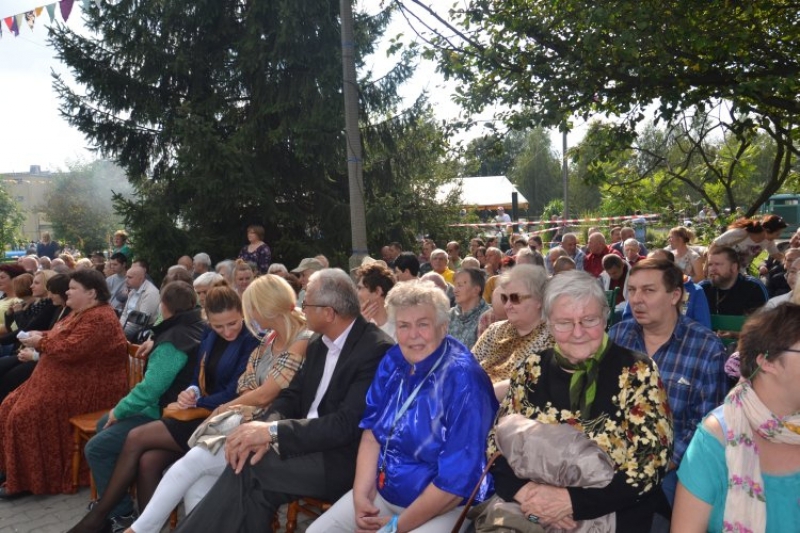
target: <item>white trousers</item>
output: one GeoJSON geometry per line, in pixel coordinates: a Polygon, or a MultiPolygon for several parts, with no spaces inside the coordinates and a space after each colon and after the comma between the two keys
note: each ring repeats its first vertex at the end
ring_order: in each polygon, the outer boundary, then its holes
{"type": "Polygon", "coordinates": [[[187,515],[208,492],[223,472],[226,466],[224,447],[214,454],[201,447],[194,447],[183,457],[169,468],[162,479],[145,510],[131,527],[135,533],[159,533],[173,510],[183,498],[187,515]]]}
{"type": "MultiPolygon", "coordinates": [[[[306,533],[352,533],[356,528],[353,494],[352,489],[341,498],[326,512],[312,523],[306,533]]],[[[446,513],[433,518],[418,528],[414,529],[411,533],[449,533],[457,521],[464,507],[458,507],[446,513]]],[[[378,493],[373,503],[379,510],[379,515],[399,515],[405,508],[394,505],[386,501],[378,493]]],[[[463,533],[472,522],[466,519],[459,531],[463,533]]]]}

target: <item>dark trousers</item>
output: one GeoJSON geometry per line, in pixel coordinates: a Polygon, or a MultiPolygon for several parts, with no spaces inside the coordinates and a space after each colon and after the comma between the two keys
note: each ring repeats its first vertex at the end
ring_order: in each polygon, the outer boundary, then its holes
{"type": "Polygon", "coordinates": [[[20,362],[15,355],[0,358],[0,403],[12,392],[16,389],[29,378],[36,366],[38,362],[20,362]]]}
{"type": "Polygon", "coordinates": [[[179,523],[176,533],[217,533],[223,531],[235,531],[241,533],[272,533],[272,520],[279,507],[302,496],[326,498],[324,466],[321,452],[282,460],[273,451],[269,451],[254,467],[248,463],[238,475],[228,466],[217,482],[189,516],[179,523]]]}

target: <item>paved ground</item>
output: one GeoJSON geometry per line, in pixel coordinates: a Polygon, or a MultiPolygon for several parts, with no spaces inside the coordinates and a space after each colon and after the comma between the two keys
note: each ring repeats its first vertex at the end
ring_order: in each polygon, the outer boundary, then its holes
{"type": "MultiPolygon", "coordinates": [[[[89,489],[85,488],[73,495],[35,496],[30,496],[11,501],[0,501],[0,533],[63,533],[80,520],[86,512],[86,507],[89,500],[89,489]]],[[[298,532],[304,532],[310,521],[301,517],[298,521],[298,532]]],[[[285,506],[281,510],[281,524],[285,525],[285,506]]],[[[169,531],[167,526],[163,531],[169,531]]]]}

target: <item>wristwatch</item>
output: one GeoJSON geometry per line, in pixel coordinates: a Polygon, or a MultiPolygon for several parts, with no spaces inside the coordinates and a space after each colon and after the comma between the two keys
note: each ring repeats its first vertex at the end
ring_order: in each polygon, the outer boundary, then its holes
{"type": "Polygon", "coordinates": [[[276,453],[279,450],[278,445],[279,440],[278,437],[278,421],[272,422],[268,425],[268,429],[271,441],[270,445],[276,453]]]}

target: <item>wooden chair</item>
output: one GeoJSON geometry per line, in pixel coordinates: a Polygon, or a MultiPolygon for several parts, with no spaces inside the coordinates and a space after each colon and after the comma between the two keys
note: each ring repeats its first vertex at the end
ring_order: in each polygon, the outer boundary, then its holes
{"type": "MultiPolygon", "coordinates": [[[[711,329],[716,332],[721,331],[740,332],[746,320],[747,316],[733,315],[729,315],[711,314],[711,329]]],[[[720,339],[726,347],[731,344],[735,343],[739,340],[733,337],[725,337],[720,339]]]]}
{"type": "MultiPolygon", "coordinates": [[[[113,406],[107,409],[70,417],[69,422],[73,428],[73,482],[72,491],[77,492],[78,488],[81,463],[85,443],[95,435],[97,423],[113,406]]],[[[139,345],[129,343],[127,348],[128,358],[127,375],[129,390],[143,379],[146,357],[136,355],[139,345]]],[[[92,476],[90,474],[91,500],[97,499],[96,487],[92,476]]]]}
{"type": "Polygon", "coordinates": [[[317,499],[308,497],[304,497],[289,504],[287,512],[286,533],[295,533],[297,528],[297,523],[298,515],[302,513],[315,518],[319,516],[332,507],[332,503],[317,499]]]}

